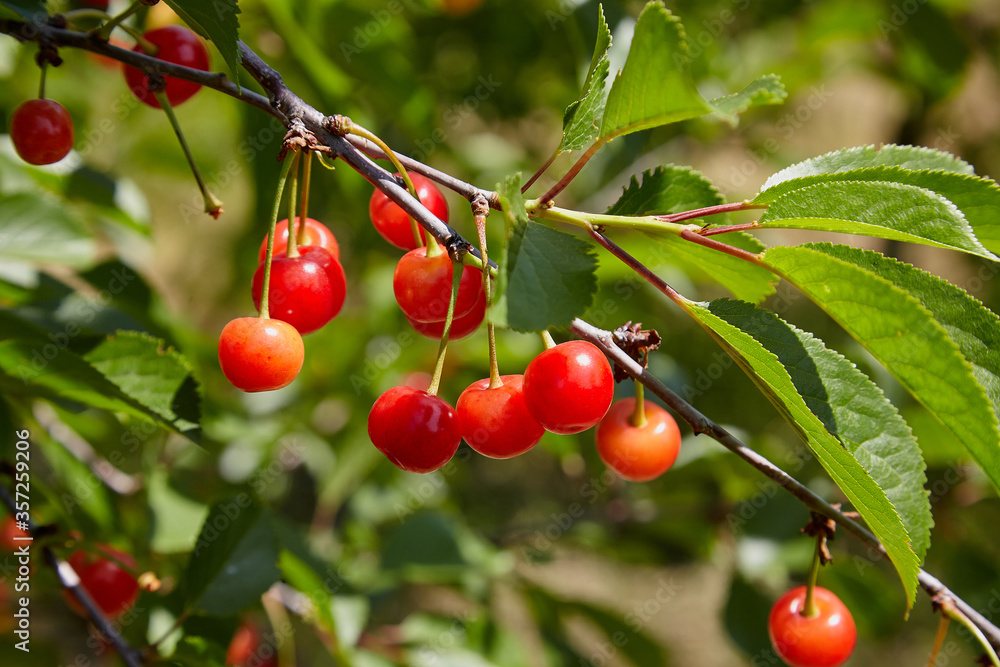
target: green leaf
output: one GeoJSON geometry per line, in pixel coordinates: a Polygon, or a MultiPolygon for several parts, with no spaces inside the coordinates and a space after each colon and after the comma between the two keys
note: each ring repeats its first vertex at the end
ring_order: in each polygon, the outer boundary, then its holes
{"type": "Polygon", "coordinates": [[[236,0],[213,0],[209,2],[202,0],[164,0],[180,16],[185,23],[203,37],[213,42],[223,57],[229,69],[232,79],[238,86],[239,65],[241,58],[238,47],[239,34],[239,21],[238,16],[241,12],[236,0]]]}
{"type": "Polygon", "coordinates": [[[337,625],[333,614],[332,597],[328,588],[314,570],[305,562],[288,551],[283,550],[280,554],[278,565],[285,580],[295,589],[307,595],[314,605],[318,627],[332,636],[339,636],[336,630],[337,625]]]}
{"type": "Polygon", "coordinates": [[[899,183],[918,187],[935,192],[953,203],[964,215],[982,244],[992,252],[1000,252],[1000,188],[995,181],[959,171],[927,170],[915,171],[897,166],[878,166],[839,172],[835,174],[819,174],[786,180],[761,193],[754,201],[758,203],[768,203],[785,194],[819,182],[840,181],[879,181],[899,183]]]}
{"type": "Polygon", "coordinates": [[[23,192],[0,197],[0,261],[52,262],[77,267],[89,264],[93,259],[95,252],[95,244],[92,237],[67,209],[48,198],[37,194],[23,192]]]}
{"type": "Polygon", "coordinates": [[[951,201],[928,189],[899,183],[862,181],[836,181],[818,183],[794,190],[777,198],[760,218],[761,228],[790,228],[864,235],[957,250],[989,259],[996,259],[979,241],[962,213],[951,201]]]}
{"type": "Polygon", "coordinates": [[[610,68],[608,53],[611,43],[611,34],[604,15],[603,7],[599,4],[599,18],[597,39],[593,56],[579,99],[568,106],[564,114],[563,123],[563,135],[559,149],[560,152],[584,148],[595,136],[602,116],[606,99],[606,81],[610,68]]]}
{"type": "Polygon", "coordinates": [[[282,575],[277,567],[278,546],[268,518],[246,493],[223,500],[213,505],[204,523],[189,561],[184,579],[184,598],[186,608],[200,610],[217,616],[235,614],[252,605],[282,575]]]}
{"type": "Polygon", "coordinates": [[[147,488],[148,501],[153,520],[151,528],[150,548],[158,553],[164,554],[188,552],[195,546],[198,534],[198,527],[204,523],[208,511],[208,507],[181,494],[171,486],[168,471],[162,466],[156,468],[149,477],[147,488]]]}
{"type": "Polygon", "coordinates": [[[200,395],[189,364],[181,354],[172,349],[164,349],[163,341],[143,333],[132,331],[118,331],[83,357],[127,395],[156,413],[179,433],[197,442],[200,435],[200,395]]]}
{"type": "MultiPolygon", "coordinates": [[[[732,256],[682,239],[674,235],[659,235],[654,238],[657,243],[657,249],[663,249],[690,274],[703,274],[727,288],[736,298],[753,303],[759,303],[774,292],[778,277],[767,269],[732,256]]],[[[763,252],[765,246],[752,236],[739,232],[716,235],[715,240],[755,253],[763,252]]]]}
{"type": "Polygon", "coordinates": [[[738,124],[739,115],[748,109],[757,106],[782,104],[787,97],[787,92],[778,75],[770,74],[758,78],[739,92],[719,98],[713,99],[709,103],[714,112],[731,125],[734,126],[738,124]]]}
{"type": "Polygon", "coordinates": [[[638,19],[624,67],[614,79],[606,104],[599,137],[606,141],[618,136],[703,115],[713,111],[697,90],[688,68],[690,57],[682,24],[664,5],[661,0],[655,0],[646,5],[638,19]]]}
{"type": "Polygon", "coordinates": [[[45,0],[4,0],[0,2],[0,18],[24,19],[24,20],[44,23],[48,17],[48,13],[45,4],[45,0]]]}
{"type": "Polygon", "coordinates": [[[824,244],[815,246],[777,247],[769,249],[763,256],[764,262],[811,298],[871,353],[932,413],[959,437],[996,487],[1000,490],[1000,429],[992,405],[969,363],[949,332],[917,298],[909,293],[910,283],[903,289],[869,269],[842,260],[824,244]]]}
{"type": "Polygon", "coordinates": [[[809,409],[855,458],[881,488],[898,513],[911,541],[910,546],[921,561],[930,543],[930,529],[933,524],[928,498],[923,488],[926,481],[925,466],[920,449],[908,426],[880,389],[850,362],[839,354],[826,348],[821,341],[781,320],[777,315],[738,301],[717,300],[708,307],[713,313],[753,337],[778,358],[809,409]]]}
{"type": "MultiPolygon", "coordinates": [[[[970,164],[951,154],[931,148],[890,144],[882,146],[873,145],[843,149],[808,159],[785,168],[769,177],[761,189],[761,194],[786,181],[817,175],[834,174],[865,168],[881,166],[893,166],[913,170],[935,170],[952,172],[974,176],[975,170],[970,164]]],[[[754,202],[766,203],[774,199],[759,196],[754,202]]]]}
{"type": "MultiPolygon", "coordinates": [[[[885,547],[902,580],[910,607],[914,602],[920,560],[910,545],[910,538],[900,516],[881,487],[839,440],[830,433],[822,420],[813,413],[781,360],[758,340],[714,313],[718,304],[696,304],[690,301],[686,308],[713,336],[754,381],[782,414],[798,431],[830,476],[850,501],[885,547]]],[[[779,340],[787,347],[781,351],[787,363],[797,359],[797,368],[793,364],[801,383],[808,378],[808,373],[819,374],[813,354],[830,357],[831,353],[820,345],[805,347],[810,335],[797,331],[766,311],[754,309],[754,317],[761,325],[773,328],[783,337],[771,342],[776,345],[779,340]]]]}
{"type": "MultiPolygon", "coordinates": [[[[812,247],[840,260],[853,264],[890,282],[918,300],[933,316],[957,345],[962,355],[971,365],[972,374],[985,391],[995,414],[1000,415],[1000,317],[966,292],[937,276],[876,252],[838,245],[818,244],[812,247]]],[[[989,476],[994,479],[1000,478],[1000,469],[989,476]]]]}
{"type": "MultiPolygon", "coordinates": [[[[591,604],[575,601],[561,601],[559,607],[564,617],[568,614],[577,614],[588,619],[601,629],[613,646],[634,665],[664,665],[671,664],[666,649],[643,632],[633,613],[624,617],[619,613],[614,613],[591,604]]],[[[668,600],[682,588],[681,584],[664,578],[661,574],[656,583],[650,582],[650,599],[661,605],[660,599],[668,600]]],[[[592,657],[597,658],[601,653],[595,653],[592,657]]]]}
{"type": "Polygon", "coordinates": [[[518,331],[538,331],[554,327],[568,326],[574,318],[583,314],[593,301],[597,286],[595,271],[597,262],[592,246],[579,238],[534,222],[530,222],[524,227],[516,230],[509,244],[509,258],[507,268],[506,310],[507,326],[518,331]]]}
{"type": "Polygon", "coordinates": [[[671,214],[724,203],[724,198],[710,181],[694,169],[668,164],[643,172],[641,186],[634,174],[621,196],[606,212],[612,215],[637,216],[671,214]]]}

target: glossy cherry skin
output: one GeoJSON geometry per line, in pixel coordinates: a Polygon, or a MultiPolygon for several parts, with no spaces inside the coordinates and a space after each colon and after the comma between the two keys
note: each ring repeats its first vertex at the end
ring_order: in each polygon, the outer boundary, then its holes
{"type": "Polygon", "coordinates": [[[48,99],[32,99],[21,104],[13,111],[10,121],[10,136],[16,152],[25,162],[35,165],[48,165],[62,160],[72,148],[74,139],[74,131],[71,117],[66,109],[59,103],[48,99]]]}
{"type": "MultiPolygon", "coordinates": [[[[374,226],[381,236],[394,246],[407,250],[412,250],[423,244],[426,239],[426,232],[418,225],[421,240],[418,244],[414,236],[409,216],[404,210],[381,191],[376,189],[372,195],[369,204],[369,214],[374,226]]],[[[419,200],[431,213],[447,224],[449,217],[449,212],[447,202],[441,191],[432,181],[417,173],[409,172],[410,177],[417,190],[419,200]]]]}
{"type": "MultiPolygon", "coordinates": [[[[398,262],[394,273],[393,284],[394,293],[398,304],[409,320],[421,322],[431,322],[442,321],[446,318],[451,292],[453,264],[445,251],[432,257],[427,257],[427,248],[420,247],[405,254],[398,262]]],[[[454,312],[455,318],[469,313],[483,294],[481,271],[464,265],[454,312]]]]}
{"type": "Polygon", "coordinates": [[[849,610],[833,592],[818,586],[814,588],[814,603],[817,613],[811,617],[806,617],[801,614],[805,602],[806,586],[799,586],[782,595],[771,609],[768,621],[769,636],[774,649],[783,660],[793,667],[837,667],[849,658],[855,646],[857,635],[855,623],[849,610]]]}
{"type": "Polygon", "coordinates": [[[218,351],[220,364],[224,374],[235,387],[247,392],[255,392],[279,389],[291,383],[300,372],[304,359],[304,346],[301,336],[293,326],[283,321],[256,317],[236,318],[228,323],[220,335],[218,351]]]}
{"type": "Polygon", "coordinates": [[[525,453],[536,445],[546,431],[529,412],[525,403],[522,390],[523,375],[505,375],[500,377],[502,385],[489,389],[490,379],[486,378],[473,383],[461,394],[456,404],[461,433],[466,442],[476,451],[488,457],[501,459],[513,457],[525,453]]]}
{"type": "Polygon", "coordinates": [[[390,389],[380,396],[371,409],[368,420],[368,430],[371,441],[392,463],[403,470],[418,473],[428,473],[438,469],[452,459],[460,443],[461,437],[456,412],[449,404],[439,397],[409,386],[398,386],[390,389]]]}
{"type": "Polygon", "coordinates": [[[523,392],[529,411],[546,430],[560,434],[579,433],[597,424],[607,413],[614,396],[614,382],[611,367],[603,353],[594,345],[585,341],[569,341],[555,346],[542,352],[529,363],[524,373],[523,392]]]}
{"type": "Polygon", "coordinates": [[[630,421],[635,408],[635,397],[628,397],[614,403],[597,427],[595,437],[598,452],[602,460],[623,478],[638,482],[649,481],[666,472],[674,463],[680,450],[681,434],[675,420],[663,407],[648,401],[644,402],[646,422],[642,427],[633,426],[630,421]]]}
{"type": "MultiPolygon", "coordinates": [[[[304,242],[298,245],[305,246],[316,246],[324,248],[338,261],[340,256],[338,243],[333,233],[322,223],[311,218],[306,218],[305,227],[304,242]]],[[[273,256],[283,255],[287,252],[288,238],[288,219],[283,219],[276,224],[275,239],[273,251],[273,256]]],[[[266,259],[267,241],[266,234],[260,246],[258,261],[262,262],[266,259]]]]}
{"type": "MultiPolygon", "coordinates": [[[[177,25],[170,25],[148,31],[142,36],[158,48],[155,58],[171,63],[205,71],[209,70],[209,54],[200,37],[186,27],[177,25]]],[[[140,69],[125,65],[124,74],[126,82],[135,96],[144,103],[155,108],[161,107],[153,92],[149,90],[149,77],[140,69]]],[[[187,100],[200,90],[201,86],[195,83],[171,77],[164,77],[164,90],[171,106],[175,106],[187,100]]],[[[143,53],[141,45],[136,45],[132,50],[143,53]]]]}
{"type": "MultiPolygon", "coordinates": [[[[112,558],[104,558],[88,551],[80,550],[73,552],[67,560],[69,564],[80,577],[81,584],[104,614],[112,618],[116,617],[132,607],[138,597],[139,587],[137,580],[130,572],[122,567],[120,563],[133,570],[137,568],[135,560],[128,554],[119,551],[107,545],[97,545],[97,549],[112,558]]],[[[86,616],[85,610],[79,605],[74,597],[66,592],[67,599],[76,612],[86,616]]]]}
{"type": "MultiPolygon", "coordinates": [[[[326,250],[315,246],[304,246],[299,248],[300,256],[291,258],[284,256],[272,258],[268,303],[269,317],[290,323],[303,335],[316,331],[336,316],[342,308],[346,294],[346,282],[342,268],[337,260],[326,250]]],[[[265,263],[261,263],[255,272],[252,283],[252,295],[255,306],[260,310],[265,263]]]]}
{"type": "MultiPolygon", "coordinates": [[[[484,321],[487,303],[484,295],[469,312],[453,320],[449,335],[449,340],[456,340],[464,338],[475,332],[484,321]]],[[[433,322],[418,322],[408,318],[408,322],[417,332],[426,337],[438,340],[442,337],[444,329],[444,320],[433,322]]]]}
{"type": "Polygon", "coordinates": [[[30,540],[22,540],[14,538],[25,538],[30,537],[29,533],[17,527],[17,523],[14,517],[8,515],[0,529],[0,549],[7,552],[15,552],[19,547],[30,544],[30,540]]]}

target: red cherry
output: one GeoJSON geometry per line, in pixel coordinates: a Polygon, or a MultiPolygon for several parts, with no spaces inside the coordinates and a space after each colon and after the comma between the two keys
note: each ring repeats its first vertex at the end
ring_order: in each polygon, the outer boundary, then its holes
{"type": "Polygon", "coordinates": [[[226,656],[225,665],[235,667],[275,667],[277,663],[276,647],[270,643],[262,645],[260,630],[252,623],[246,620],[235,632],[228,647],[226,656]]]}
{"type": "Polygon", "coordinates": [[[629,397],[614,403],[598,426],[595,435],[598,453],[605,464],[626,479],[639,482],[651,480],[661,475],[673,465],[679,453],[681,435],[675,420],[664,408],[648,401],[643,402],[647,422],[641,427],[632,426],[630,419],[635,409],[635,397],[629,397]]]}
{"type": "MultiPolygon", "coordinates": [[[[209,71],[209,56],[205,45],[195,33],[186,27],[177,25],[170,25],[148,31],[142,35],[147,40],[159,48],[154,56],[163,61],[205,71],[209,71]]],[[[126,83],[138,99],[151,107],[160,108],[160,103],[149,89],[150,79],[142,70],[126,65],[124,71],[126,83]]],[[[200,90],[200,84],[170,77],[164,77],[165,85],[164,90],[171,105],[175,106],[187,100],[200,90]]],[[[141,45],[136,45],[132,50],[143,53],[141,45]]]]}
{"type": "MultiPolygon", "coordinates": [[[[421,247],[406,253],[398,262],[394,273],[393,288],[397,302],[408,319],[420,322],[431,322],[442,321],[446,318],[451,292],[453,264],[447,253],[443,251],[432,257],[427,257],[427,248],[421,247]]],[[[468,313],[483,295],[481,271],[469,266],[465,266],[461,277],[454,315],[460,317],[468,313]]]]}
{"type": "Polygon", "coordinates": [[[531,414],[549,431],[560,434],[569,434],[581,432],[595,425],[605,416],[613,399],[614,383],[611,367],[603,353],[594,345],[585,341],[570,341],[555,346],[542,352],[529,363],[524,374],[523,391],[525,400],[531,414]]]}
{"type": "MultiPolygon", "coordinates": [[[[303,335],[316,331],[338,314],[342,307],[346,296],[346,281],[341,265],[327,250],[314,246],[302,246],[298,257],[272,257],[268,305],[271,318],[290,323],[303,335]]],[[[252,295],[255,306],[260,310],[265,264],[261,263],[254,274],[252,282],[252,295]]]]}
{"type": "MultiPolygon", "coordinates": [[[[419,245],[415,240],[409,216],[404,210],[381,191],[376,189],[372,195],[369,204],[370,217],[378,233],[394,246],[406,250],[414,249],[426,242],[426,232],[418,225],[421,241],[419,245]]],[[[438,187],[427,178],[417,173],[409,172],[410,177],[417,191],[419,200],[431,213],[444,222],[448,223],[449,213],[446,199],[438,187]]]]}
{"type": "Polygon", "coordinates": [[[835,667],[845,662],[852,653],[856,643],[857,633],[852,615],[844,604],[833,592],[818,586],[814,588],[813,600],[816,610],[815,615],[808,617],[801,615],[805,602],[806,586],[799,586],[782,595],[771,609],[768,621],[768,630],[772,645],[780,657],[792,667],[835,667]]]}
{"type": "Polygon", "coordinates": [[[300,371],[304,360],[304,348],[301,336],[293,326],[283,321],[256,317],[245,317],[232,320],[224,327],[219,340],[219,361],[224,374],[235,387],[247,392],[256,392],[278,389],[291,383],[300,371]]]}
{"type": "Polygon", "coordinates": [[[27,538],[31,536],[28,532],[17,527],[17,523],[14,517],[8,515],[0,529],[0,549],[7,552],[14,552],[20,547],[30,544],[29,540],[15,539],[18,538],[27,538]]]}
{"type": "MultiPolygon", "coordinates": [[[[134,571],[137,567],[135,560],[129,555],[106,545],[96,545],[97,550],[109,556],[110,560],[84,550],[78,550],[69,555],[68,562],[80,578],[80,583],[104,614],[113,618],[118,616],[133,606],[138,596],[139,588],[137,580],[123,565],[134,571]]],[[[72,608],[85,617],[86,613],[73,596],[66,592],[66,598],[72,608]]]]}
{"type": "MultiPolygon", "coordinates": [[[[339,260],[339,245],[333,233],[322,223],[311,218],[306,218],[305,227],[304,241],[301,245],[317,246],[325,248],[334,258],[339,260]]],[[[277,222],[273,252],[274,257],[285,254],[287,250],[288,232],[288,218],[277,222]]],[[[258,262],[262,262],[266,259],[267,241],[266,234],[260,246],[258,262]]]]}
{"type": "Polygon", "coordinates": [[[461,435],[455,410],[441,398],[409,386],[396,386],[382,394],[372,407],[368,420],[368,430],[371,441],[394,465],[406,471],[420,473],[429,473],[442,467],[453,457],[460,443],[461,435]]]}
{"type": "Polygon", "coordinates": [[[12,113],[10,123],[10,136],[16,152],[25,162],[35,165],[46,165],[60,161],[68,154],[72,147],[74,139],[74,131],[71,117],[66,109],[59,103],[48,99],[32,99],[21,104],[12,113]]]}
{"type": "Polygon", "coordinates": [[[473,383],[459,397],[456,406],[462,436],[473,449],[486,456],[501,459],[521,455],[535,446],[546,431],[528,411],[522,392],[523,375],[501,375],[502,385],[489,389],[490,379],[486,378],[473,383]]]}
{"type": "MultiPolygon", "coordinates": [[[[454,318],[449,335],[449,340],[458,340],[474,333],[479,327],[484,319],[487,305],[486,297],[481,297],[467,314],[454,318]]],[[[420,334],[429,338],[440,340],[444,330],[444,320],[433,322],[418,322],[406,317],[409,323],[420,334]]]]}

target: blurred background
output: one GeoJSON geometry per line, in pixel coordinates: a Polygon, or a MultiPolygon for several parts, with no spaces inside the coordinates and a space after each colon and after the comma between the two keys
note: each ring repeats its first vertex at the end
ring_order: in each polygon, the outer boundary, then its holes
{"type": "MultiPolygon", "coordinates": [[[[176,111],[199,166],[226,209],[217,221],[200,212],[201,198],[164,115],[133,100],[117,65],[66,49],[63,65],[48,72],[47,95],[68,107],[76,127],[76,153],[51,169],[28,168],[0,141],[0,196],[39,193],[53,209],[34,262],[1,256],[0,304],[55,330],[79,298],[95,301],[93,272],[119,262],[138,276],[110,301],[98,299],[85,330],[98,336],[123,328],[147,330],[181,351],[193,365],[203,396],[202,449],[175,435],[144,431],[139,446],[121,451],[129,420],[56,402],[24,405],[11,385],[0,386],[5,438],[28,414],[38,422],[35,505],[38,518],[128,551],[164,585],[140,598],[141,613],[122,630],[136,647],[162,638],[177,613],[172,598],[211,502],[243,492],[260,498],[270,522],[332,576],[339,633],[359,665],[779,665],[765,634],[767,610],[780,593],[805,579],[814,544],[797,533],[810,517],[800,504],[712,441],[685,433],[681,457],[671,472],[649,484],[625,483],[606,470],[593,448],[593,433],[546,437],[527,455],[504,461],[485,459],[463,445],[454,461],[439,472],[420,476],[396,470],[368,441],[365,416],[379,393],[433,367],[437,343],[414,334],[391,297],[392,271],[400,253],[380,238],[367,218],[371,186],[346,166],[314,170],[309,213],[336,232],[349,283],[346,307],[332,324],[306,338],[306,364],[297,382],[278,392],[250,395],[232,389],[217,367],[217,334],[230,318],[254,314],[249,285],[273,200],[282,127],[270,116],[211,90],[202,91],[176,111]],[[121,493],[102,485],[73,446],[81,441],[133,482],[121,493]]],[[[752,196],[770,174],[797,161],[839,148],[880,143],[920,144],[956,153],[989,177],[1000,174],[1000,3],[988,0],[692,0],[666,2],[686,27],[695,77],[706,99],[737,91],[762,73],[779,73],[790,94],[784,106],[752,109],[735,129],[707,118],[628,136],[602,149],[561,198],[561,205],[603,212],[633,175],[662,164],[690,165],[705,174],[730,201],[752,196]]],[[[326,114],[343,113],[408,155],[488,189],[515,172],[533,173],[559,145],[563,109],[576,98],[593,50],[599,3],[586,0],[240,0],[241,37],[305,100],[326,114]]],[[[610,330],[631,320],[660,331],[664,344],[649,360],[652,372],[705,413],[832,502],[842,499],[790,426],[702,330],[612,258],[601,254],[599,293],[585,319],[610,330]]],[[[926,568],[991,619],[1000,619],[1000,503],[960,445],[808,300],[783,283],[765,304],[853,360],[883,388],[914,428],[926,458],[935,525],[926,568]]],[[[819,582],[839,594],[855,614],[860,640],[850,665],[924,664],[938,621],[924,595],[906,620],[904,592],[892,568],[843,534],[819,582]]],[[[0,643],[0,662],[22,665],[119,664],[63,602],[51,572],[38,567],[32,590],[32,653],[15,652],[10,633],[0,643]]],[[[282,615],[259,601],[223,615],[190,617],[159,649],[169,664],[220,664],[231,634],[244,621],[270,633],[282,615]]],[[[865,239],[865,244],[944,276],[998,310],[997,268],[973,257],[865,239]]],[[[37,94],[35,48],[0,35],[0,128],[17,105],[37,94]]],[[[688,298],[707,299],[727,294],[696,271],[682,269],[644,235],[614,236],[688,298]]],[[[450,402],[489,370],[485,330],[452,344],[440,394],[450,402]]],[[[602,5],[614,35],[612,72],[622,64],[641,2],[609,0],[602,5]]],[[[537,335],[498,334],[501,373],[520,373],[542,346],[537,335]]],[[[299,665],[335,664],[308,622],[289,614],[299,665]]],[[[980,651],[954,628],[945,643],[946,659],[970,665],[980,651]]],[[[467,202],[449,194],[452,226],[474,237],[467,202]]],[[[836,237],[771,230],[759,237],[768,245],[836,237]]],[[[178,20],[163,3],[137,16],[137,25],[158,26],[178,20]]],[[[539,195],[577,158],[562,155],[532,191],[539,195]]],[[[504,227],[494,215],[489,237],[498,244],[504,227]]],[[[258,89],[244,72],[239,84],[258,89]]],[[[213,67],[226,67],[213,49],[213,67]]]]}

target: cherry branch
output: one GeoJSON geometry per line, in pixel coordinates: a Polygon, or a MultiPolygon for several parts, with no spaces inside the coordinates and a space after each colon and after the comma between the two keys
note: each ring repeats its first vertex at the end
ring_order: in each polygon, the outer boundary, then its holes
{"type": "MultiPolygon", "coordinates": [[[[347,138],[334,132],[329,117],[320,113],[285,86],[279,73],[261,60],[254,51],[239,41],[243,67],[264,89],[268,97],[238,87],[222,73],[204,72],[166,63],[146,55],[113,46],[86,33],[45,25],[0,19],[0,31],[22,41],[34,41],[56,46],[69,46],[97,53],[156,74],[192,81],[231,96],[277,117],[312,150],[322,150],[343,160],[412,216],[433,236],[446,245],[454,258],[468,252],[479,258],[478,250],[448,225],[434,216],[384,169],[371,160],[388,157],[372,143],[357,137],[347,138]]],[[[614,334],[576,318],[569,328],[573,333],[597,345],[628,374],[653,392],[689,424],[695,433],[711,437],[800,500],[806,507],[835,521],[885,558],[885,549],[871,531],[845,515],[786,472],[750,448],[678,396],[639,365],[615,344],[614,334]]],[[[994,646],[1000,647],[1000,629],[922,568],[917,576],[921,587],[932,596],[947,595],[964,615],[983,632],[994,646]]],[[[404,166],[468,197],[472,201],[481,197],[493,208],[499,208],[498,193],[479,188],[398,153],[404,166]]],[[[679,297],[664,281],[593,227],[590,236],[675,301],[679,297]]],[[[98,612],[91,619],[112,640],[130,665],[138,665],[136,654],[98,612]]],[[[539,200],[548,201],[560,193],[601,145],[599,141],[586,152],[572,169],[539,200]]],[[[90,612],[97,611],[80,587],[61,577],[62,581],[90,612]]],[[[738,229],[734,228],[714,228],[684,237],[702,244],[709,235],[738,229]]],[[[706,209],[678,214],[667,222],[676,222],[710,214],[706,209]]],[[[761,207],[742,202],[725,205],[727,211],[761,207]]],[[[73,570],[53,556],[49,559],[60,573],[73,570]]],[[[12,510],[10,494],[0,486],[0,499],[12,510]]],[[[751,230],[757,223],[737,227],[751,230]]],[[[711,212],[723,212],[717,206],[711,212]]]]}

